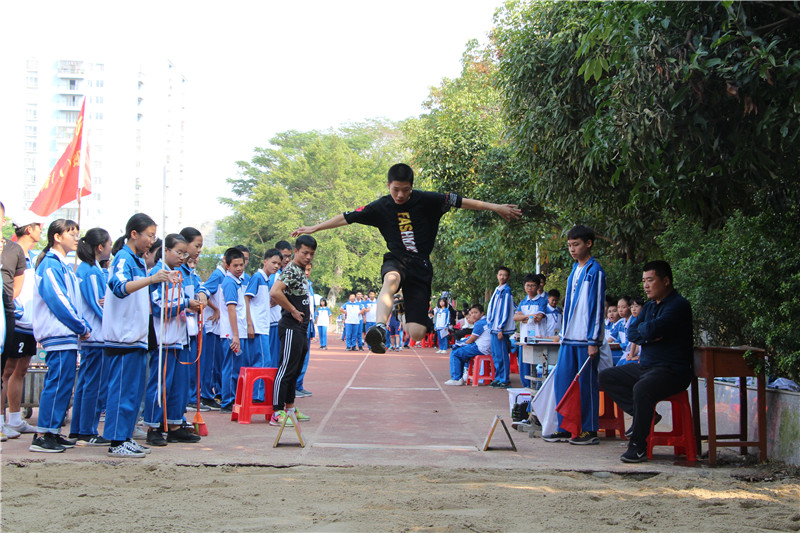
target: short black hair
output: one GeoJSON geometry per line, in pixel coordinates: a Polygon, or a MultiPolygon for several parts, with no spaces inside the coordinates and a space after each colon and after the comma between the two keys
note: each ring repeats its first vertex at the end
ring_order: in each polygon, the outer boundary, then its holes
{"type": "Polygon", "coordinates": [[[387,176],[389,184],[394,181],[407,182],[413,186],[414,177],[414,173],[409,165],[403,163],[398,163],[389,168],[387,176]]]}
{"type": "Polygon", "coordinates": [[[567,239],[570,240],[579,239],[585,242],[591,241],[594,242],[595,238],[595,232],[590,228],[586,226],[582,225],[575,225],[567,234],[567,239]]]}
{"type": "Polygon", "coordinates": [[[537,285],[540,284],[540,279],[538,275],[536,274],[526,274],[523,280],[523,284],[530,282],[533,282],[537,284],[537,285]]]}
{"type": "Polygon", "coordinates": [[[627,305],[630,306],[632,302],[632,300],[630,296],[624,295],[617,300],[619,301],[621,300],[626,302],[627,305]]]}
{"type": "Polygon", "coordinates": [[[317,246],[317,241],[310,235],[301,235],[296,239],[295,244],[295,249],[298,250],[304,245],[312,249],[312,250],[316,250],[317,246]]]}
{"type": "Polygon", "coordinates": [[[661,260],[655,260],[646,263],[643,268],[643,272],[651,271],[655,271],[656,275],[660,278],[667,278],[670,280],[670,284],[674,285],[672,269],[668,262],[661,260]]]}
{"type": "Polygon", "coordinates": [[[243,245],[239,244],[241,245],[236,245],[235,248],[244,253],[250,254],[250,250],[247,246],[243,245]]]}
{"type": "Polygon", "coordinates": [[[500,266],[497,268],[497,272],[502,271],[500,270],[505,270],[510,278],[511,274],[510,268],[509,268],[505,266],[500,266]]]}
{"type": "Polygon", "coordinates": [[[244,255],[241,250],[240,250],[235,247],[231,247],[226,250],[224,254],[225,262],[229,267],[234,259],[240,259],[244,260],[244,255]]]}
{"type": "Polygon", "coordinates": [[[553,290],[548,291],[548,296],[556,297],[556,298],[560,300],[561,295],[560,291],[556,289],[551,289],[553,290]]]}
{"type": "Polygon", "coordinates": [[[484,313],[484,309],[482,305],[478,303],[474,303],[476,304],[471,305],[469,309],[470,310],[474,308],[475,309],[480,310],[478,311],[482,314],[484,313]]]}
{"type": "Polygon", "coordinates": [[[281,250],[291,250],[292,248],[291,244],[287,241],[285,240],[281,240],[276,242],[275,247],[276,249],[281,250]]]}
{"type": "Polygon", "coordinates": [[[264,255],[264,259],[268,259],[271,257],[276,256],[281,257],[281,255],[280,251],[276,248],[271,248],[267,250],[266,251],[264,255]]]}

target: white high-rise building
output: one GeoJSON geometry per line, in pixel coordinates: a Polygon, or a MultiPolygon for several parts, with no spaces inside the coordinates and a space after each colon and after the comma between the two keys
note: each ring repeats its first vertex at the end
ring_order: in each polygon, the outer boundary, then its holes
{"type": "MultiPolygon", "coordinates": [[[[19,101],[5,123],[1,150],[7,163],[0,199],[6,206],[7,214],[12,217],[28,208],[71,139],[82,102],[85,96],[84,138],[88,142],[89,165],[92,182],[92,193],[81,200],[81,225],[83,230],[96,226],[106,228],[114,239],[123,232],[127,219],[136,212],[146,212],[161,226],[163,207],[166,203],[166,231],[175,233],[183,227],[185,79],[171,62],[165,59],[139,62],[113,61],[87,57],[62,57],[54,56],[28,57],[5,82],[19,87],[10,97],[19,101]],[[162,184],[166,175],[166,189],[162,184]]],[[[78,219],[77,202],[72,202],[49,217],[78,219]]]]}

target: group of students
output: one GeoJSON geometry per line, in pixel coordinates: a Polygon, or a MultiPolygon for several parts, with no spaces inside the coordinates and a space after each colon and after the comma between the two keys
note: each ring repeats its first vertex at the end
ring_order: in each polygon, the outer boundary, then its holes
{"type": "MultiPolygon", "coordinates": [[[[510,355],[517,343],[524,343],[534,338],[554,337],[560,332],[563,314],[559,304],[561,293],[556,289],[545,292],[546,277],[542,274],[529,274],[524,277],[524,287],[526,295],[518,304],[514,303],[513,295],[508,283],[511,270],[503,265],[497,269],[498,285],[492,295],[485,316],[482,305],[473,305],[466,314],[463,328],[472,329],[471,335],[461,342],[457,342],[450,354],[451,360],[450,378],[444,384],[457,386],[465,384],[465,366],[474,355],[492,355],[496,378],[489,385],[495,388],[508,388],[510,384],[510,355]],[[521,325],[517,336],[517,323],[521,325]]],[[[440,341],[440,353],[446,353],[445,328],[438,329],[442,319],[436,322],[440,341]]],[[[436,312],[436,317],[448,316],[446,302],[440,298],[436,312]]],[[[520,373],[523,385],[528,386],[526,376],[532,374],[526,363],[521,363],[520,373]]]]}
{"type": "MultiPolygon", "coordinates": [[[[20,418],[21,386],[15,387],[12,379],[3,379],[3,393],[8,392],[9,421],[1,420],[4,437],[17,437],[22,433],[34,433],[30,451],[54,453],[82,444],[108,447],[109,457],[144,457],[151,449],[133,440],[137,419],[142,415],[148,446],[165,446],[169,442],[194,443],[201,439],[185,421],[186,410],[232,410],[239,370],[243,365],[279,368],[273,399],[264,399],[263,383],[255,400],[271,401],[276,412],[269,423],[283,424],[284,406],[292,407],[295,397],[312,395],[301,386],[308,360],[308,340],[314,333],[313,313],[323,317],[325,310],[314,310],[311,284],[307,279],[317,242],[309,236],[300,239],[312,253],[305,253],[301,267],[293,264],[291,288],[282,274],[292,259],[292,246],[284,240],[265,253],[262,266],[252,278],[243,272],[250,255],[245,246],[230,247],[211,276],[203,283],[195,269],[204,240],[200,232],[190,227],[166,236],[163,243],[156,237],[157,223],[141,212],[128,219],[125,235],[113,243],[107,230],[92,227],[81,238],[77,222],[57,218],[47,228],[47,244],[33,265],[28,251],[40,240],[42,222],[15,220],[15,230],[21,245],[2,239],[4,305],[6,310],[2,326],[4,376],[23,375],[38,342],[46,352],[47,370],[40,399],[37,428],[20,418]],[[303,353],[283,384],[278,383],[287,372],[283,354],[286,343],[279,325],[288,308],[301,312],[289,329],[302,325],[303,353]],[[72,398],[72,418],[69,437],[59,434],[72,398]],[[75,251],[81,264],[77,267],[66,257],[75,251]],[[284,300],[296,292],[299,299],[293,307],[284,300]],[[103,412],[106,420],[101,436],[97,429],[103,412]],[[12,301],[14,313],[9,314],[8,303],[12,301]],[[270,294],[276,285],[281,295],[270,294]],[[200,388],[200,405],[195,399],[200,388]]],[[[296,419],[309,419],[295,409],[296,419]]]]}
{"type": "Polygon", "coordinates": [[[364,351],[364,336],[367,330],[376,325],[377,305],[376,294],[374,290],[368,291],[368,298],[364,299],[362,291],[358,291],[349,294],[348,299],[340,308],[343,317],[343,325],[342,338],[345,342],[347,351],[364,351]]]}

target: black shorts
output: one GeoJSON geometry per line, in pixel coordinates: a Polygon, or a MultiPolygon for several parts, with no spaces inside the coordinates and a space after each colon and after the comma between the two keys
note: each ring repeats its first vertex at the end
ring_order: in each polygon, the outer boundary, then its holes
{"type": "Polygon", "coordinates": [[[17,332],[14,335],[13,347],[8,354],[8,358],[20,358],[28,356],[32,356],[36,354],[36,341],[33,335],[17,332]]]}
{"type": "Polygon", "coordinates": [[[388,252],[384,257],[384,261],[381,270],[381,280],[389,272],[395,271],[401,275],[400,287],[403,291],[403,296],[406,322],[426,325],[428,318],[428,310],[430,306],[431,292],[431,286],[433,275],[433,271],[430,260],[407,255],[399,258],[388,252]]]}

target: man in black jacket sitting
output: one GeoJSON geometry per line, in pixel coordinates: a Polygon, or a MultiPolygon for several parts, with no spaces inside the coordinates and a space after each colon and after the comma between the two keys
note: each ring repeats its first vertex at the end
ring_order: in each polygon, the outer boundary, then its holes
{"type": "Polygon", "coordinates": [[[643,287],[649,300],[643,307],[639,315],[629,326],[628,339],[640,346],[640,364],[630,364],[606,369],[599,374],[600,389],[604,391],[627,413],[634,417],[627,451],[621,457],[621,461],[631,463],[647,461],[647,443],[656,404],[660,401],[688,388],[692,378],[693,342],[692,311],[689,302],[674,290],[671,266],[666,261],[650,261],[643,267],[643,287]]]}

